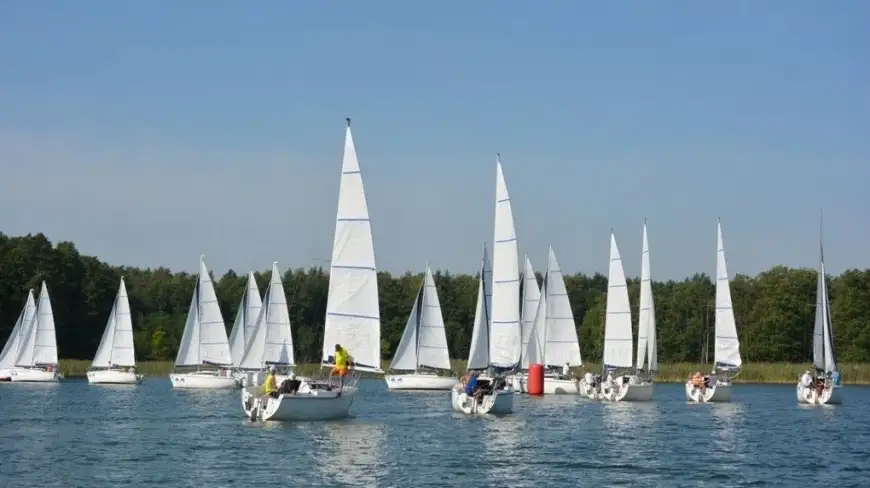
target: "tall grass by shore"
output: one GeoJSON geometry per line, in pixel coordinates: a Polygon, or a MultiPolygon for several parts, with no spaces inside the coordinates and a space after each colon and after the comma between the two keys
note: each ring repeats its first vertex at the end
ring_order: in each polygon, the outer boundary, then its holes
{"type": "MultiPolygon", "coordinates": [[[[811,365],[796,363],[746,363],[739,376],[734,381],[738,383],[773,383],[788,384],[795,383],[801,374],[808,369],[811,365]]],[[[655,381],[666,383],[677,383],[685,381],[694,371],[709,372],[711,366],[692,363],[659,364],[659,370],[655,381]]],[[[839,364],[843,384],[870,384],[870,364],[839,364]]],[[[143,361],[138,363],[137,371],[147,376],[167,376],[173,369],[173,361],[143,361]]],[[[91,360],[60,359],[60,369],[66,377],[84,377],[91,364],[91,360]]],[[[318,364],[304,364],[296,366],[297,375],[315,375],[319,369],[318,364]]],[[[571,368],[576,373],[583,371],[600,371],[600,365],[589,363],[580,368],[571,368]]],[[[454,372],[460,373],[465,370],[466,360],[453,360],[452,364],[454,372]]],[[[390,361],[382,361],[382,367],[385,371],[389,366],[390,361]]]]}

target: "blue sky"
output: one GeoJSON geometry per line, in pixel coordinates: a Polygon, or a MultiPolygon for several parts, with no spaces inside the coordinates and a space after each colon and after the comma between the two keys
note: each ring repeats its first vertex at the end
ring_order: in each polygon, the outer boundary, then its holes
{"type": "Polygon", "coordinates": [[[833,273],[870,266],[870,165],[870,3],[793,1],[675,2],[479,1],[264,2],[198,1],[156,2],[11,2],[0,17],[0,230],[10,234],[44,231],[52,240],[73,239],[82,251],[113,263],[195,270],[200,253],[214,270],[301,266],[330,258],[345,117],[351,117],[369,203],[379,269],[420,271],[428,259],[434,267],[472,273],[479,263],[481,242],[492,240],[496,152],[501,152],[521,249],[541,270],[551,243],[565,272],[607,270],[609,229],[614,228],[629,275],[638,275],[642,219],[648,218],[654,278],[678,278],[715,269],[716,217],[722,217],[730,273],[756,273],[775,264],[816,266],[819,207],[824,207],[827,268],[833,273]]]}

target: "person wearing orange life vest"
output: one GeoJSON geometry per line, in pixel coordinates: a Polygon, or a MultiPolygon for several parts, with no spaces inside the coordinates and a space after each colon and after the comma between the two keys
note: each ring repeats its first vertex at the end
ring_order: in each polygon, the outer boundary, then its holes
{"type": "Polygon", "coordinates": [[[333,376],[339,376],[339,391],[343,386],[343,379],[347,374],[349,366],[351,362],[351,357],[348,351],[339,344],[335,344],[334,366],[330,373],[330,384],[333,376]]]}

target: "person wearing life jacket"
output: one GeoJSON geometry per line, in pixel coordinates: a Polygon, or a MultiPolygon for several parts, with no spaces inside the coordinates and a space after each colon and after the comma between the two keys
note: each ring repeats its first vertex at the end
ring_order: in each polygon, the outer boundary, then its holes
{"type": "Polygon", "coordinates": [[[274,366],[271,366],[267,375],[265,379],[263,389],[265,394],[273,398],[277,398],[279,395],[275,375],[276,369],[274,366]]]}
{"type": "Polygon", "coordinates": [[[343,388],[343,379],[347,374],[350,361],[350,355],[348,351],[339,344],[335,344],[334,366],[330,373],[330,384],[333,376],[339,376],[339,389],[343,388]]]}
{"type": "Polygon", "coordinates": [[[693,387],[703,391],[704,386],[703,377],[700,372],[695,372],[691,379],[691,380],[693,387]]]}

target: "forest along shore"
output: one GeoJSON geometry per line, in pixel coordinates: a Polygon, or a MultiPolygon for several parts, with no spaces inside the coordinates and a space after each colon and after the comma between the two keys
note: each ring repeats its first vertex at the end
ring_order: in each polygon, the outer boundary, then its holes
{"type": "MultiPolygon", "coordinates": [[[[812,366],[807,364],[793,363],[754,363],[745,365],[740,375],[735,379],[735,383],[793,384],[797,382],[799,376],[812,366]]],[[[660,383],[683,383],[694,372],[698,371],[707,374],[712,366],[687,363],[659,365],[660,369],[655,380],[660,383]]],[[[870,364],[839,364],[843,384],[870,385],[870,364]]],[[[173,361],[143,361],[138,363],[137,370],[147,376],[168,376],[173,368],[173,361]]],[[[76,377],[84,377],[91,364],[90,360],[61,359],[59,368],[67,378],[76,377]]],[[[304,376],[317,375],[320,369],[318,364],[301,364],[297,366],[297,374],[304,376]]],[[[599,371],[602,367],[598,364],[587,364],[580,368],[571,368],[575,374],[587,371],[599,371]]],[[[453,369],[458,375],[465,370],[466,360],[454,360],[453,369]]],[[[383,361],[382,368],[386,371],[389,366],[389,361],[383,361]]],[[[377,378],[381,375],[367,374],[364,376],[377,378]]]]}

